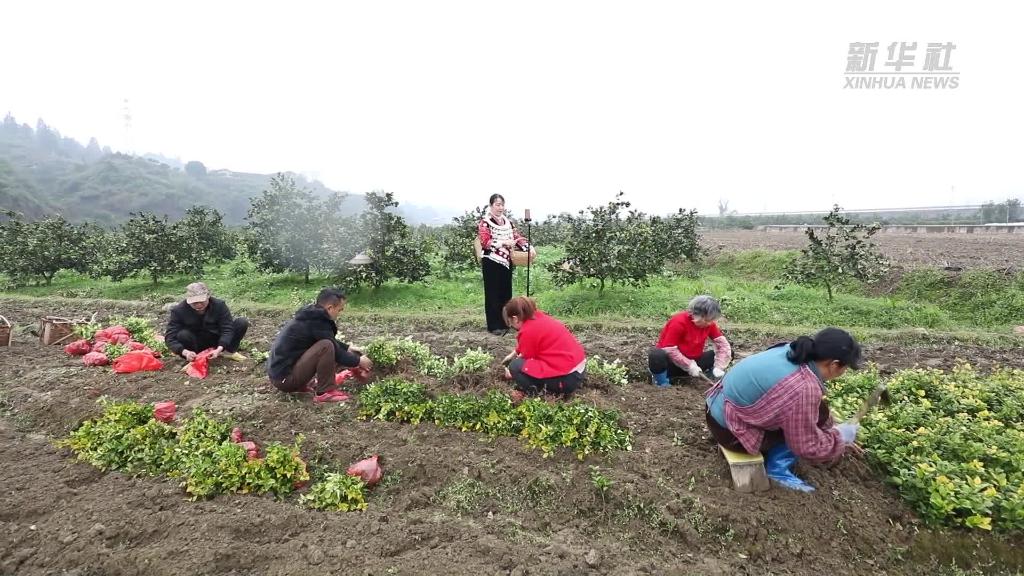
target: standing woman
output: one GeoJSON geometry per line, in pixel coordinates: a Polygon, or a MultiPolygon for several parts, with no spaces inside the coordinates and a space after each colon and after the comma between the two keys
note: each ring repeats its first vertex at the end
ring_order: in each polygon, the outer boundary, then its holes
{"type": "Polygon", "coordinates": [[[512,297],[512,274],[511,251],[517,247],[523,250],[529,250],[532,258],[535,253],[523,235],[516,230],[511,220],[504,215],[505,201],[501,194],[492,194],[489,200],[489,208],[478,225],[478,233],[483,253],[481,259],[485,301],[485,311],[488,331],[499,336],[507,334],[508,328],[502,314],[503,307],[512,297]]]}

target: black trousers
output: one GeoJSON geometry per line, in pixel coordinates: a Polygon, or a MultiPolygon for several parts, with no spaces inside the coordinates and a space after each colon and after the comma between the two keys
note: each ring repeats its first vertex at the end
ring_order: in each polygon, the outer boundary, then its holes
{"type": "MultiPolygon", "coordinates": [[[[689,376],[688,372],[671,361],[666,351],[657,347],[653,347],[649,349],[648,359],[649,363],[649,370],[654,374],[668,371],[670,378],[674,377],[689,376]]],[[[712,350],[706,350],[696,361],[697,365],[705,372],[710,372],[714,366],[715,352],[712,350]]]]}
{"type": "Polygon", "coordinates": [[[488,331],[509,329],[502,315],[503,306],[512,298],[512,270],[484,256],[482,260],[482,271],[484,287],[485,312],[488,331]]]}
{"type": "Polygon", "coordinates": [[[515,388],[531,396],[546,393],[560,395],[569,395],[579,388],[584,380],[584,374],[577,372],[573,372],[567,375],[547,378],[536,378],[524,373],[522,369],[525,359],[520,357],[512,361],[509,366],[509,370],[512,375],[515,384],[515,388]]]}
{"type": "MultiPolygon", "coordinates": [[[[218,334],[204,332],[197,334],[187,329],[181,329],[178,333],[177,338],[183,345],[185,350],[190,350],[197,353],[209,348],[217,348],[220,336],[218,334]]],[[[249,324],[246,318],[242,317],[237,317],[233,319],[233,337],[229,345],[225,347],[225,352],[233,353],[238,351],[239,345],[247,332],[249,324]]]]}

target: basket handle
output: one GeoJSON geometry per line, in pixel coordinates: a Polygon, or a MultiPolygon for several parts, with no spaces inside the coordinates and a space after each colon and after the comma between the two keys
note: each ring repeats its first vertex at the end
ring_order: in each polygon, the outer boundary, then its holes
{"type": "Polygon", "coordinates": [[[11,325],[9,321],[2,315],[0,315],[0,321],[2,321],[3,325],[7,327],[11,327],[11,325]]]}

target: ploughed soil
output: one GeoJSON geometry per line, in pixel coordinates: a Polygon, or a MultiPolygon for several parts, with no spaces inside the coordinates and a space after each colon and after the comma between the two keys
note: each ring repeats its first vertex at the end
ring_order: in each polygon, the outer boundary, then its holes
{"type": "MultiPolygon", "coordinates": [[[[878,233],[871,238],[886,257],[896,264],[904,268],[931,267],[969,269],[977,268],[1023,270],[1024,266],[1024,234],[975,234],[919,233],[908,234],[878,233]]],[[[753,230],[705,230],[701,232],[704,242],[714,253],[753,249],[776,250],[798,250],[807,246],[807,237],[801,232],[769,232],[753,230]]]]}
{"type": "MultiPolygon", "coordinates": [[[[618,410],[634,435],[633,450],[579,460],[564,449],[548,459],[513,438],[494,439],[426,424],[415,426],[357,420],[355,403],[316,405],[307,397],[291,397],[274,391],[255,362],[216,361],[207,380],[190,379],[179,371],[181,360],[170,360],[163,371],[117,376],[107,368],[88,368],[56,346],[43,347],[28,334],[17,332],[13,346],[0,351],[0,574],[515,574],[933,574],[953,561],[989,569],[1024,567],[1021,539],[927,529],[860,456],[848,456],[832,468],[800,466],[798,472],[818,488],[812,495],[777,488],[754,496],[732,490],[728,470],[704,426],[702,384],[683,380],[668,390],[655,389],[643,379],[645,349],[657,333],[640,329],[612,334],[582,331],[578,335],[590,354],[623,359],[633,372],[629,386],[619,388],[594,382],[577,395],[581,400],[618,410]],[[145,401],[175,400],[182,415],[197,407],[235,421],[260,444],[304,434],[303,453],[313,473],[327,466],[342,467],[371,454],[380,454],[386,477],[373,492],[366,513],[324,513],[301,508],[296,499],[229,495],[192,502],[173,480],[101,472],[53,444],[84,420],[99,413],[98,396],[145,401]],[[600,474],[614,482],[603,496],[593,485],[592,474],[600,474]]],[[[343,334],[359,344],[378,334],[409,335],[450,356],[479,345],[500,358],[514,346],[514,336],[496,337],[479,330],[434,331],[414,321],[382,325],[342,318],[343,334]]],[[[1022,365],[1024,350],[880,344],[866,348],[886,371],[919,365],[950,367],[959,356],[986,370],[996,365],[1022,365]]],[[[40,301],[0,300],[5,317],[25,325],[46,314],[85,315],[66,300],[44,311],[40,301]]],[[[248,343],[264,351],[287,314],[268,312],[254,315],[248,343]]],[[[456,384],[429,383],[433,391],[506,387],[496,367],[492,374],[456,384]]],[[[154,305],[125,303],[102,310],[100,314],[131,313],[161,320],[154,305]]],[[[753,353],[771,342],[733,340],[739,355],[753,353]]]]}

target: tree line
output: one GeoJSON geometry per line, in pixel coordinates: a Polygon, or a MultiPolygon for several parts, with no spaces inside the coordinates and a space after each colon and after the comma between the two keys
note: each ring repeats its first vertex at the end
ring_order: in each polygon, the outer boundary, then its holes
{"type": "MultiPolygon", "coordinates": [[[[365,286],[376,288],[389,281],[420,282],[431,276],[450,277],[478,266],[472,246],[484,207],[464,213],[445,226],[412,228],[397,212],[399,204],[391,192],[368,192],[365,209],[357,215],[343,215],[344,195],[320,196],[299,185],[290,175],[276,174],[262,193],[251,200],[244,227],[228,228],[221,213],[207,206],[191,206],[177,222],[150,212],[133,213],[125,223],[109,229],[93,223],[76,224],[54,215],[32,221],[13,211],[3,212],[7,219],[0,222],[0,270],[15,284],[39,283],[49,285],[56,274],[64,269],[117,281],[142,276],[157,284],[162,279],[179,274],[202,278],[205,266],[239,257],[250,260],[259,271],[296,273],[309,282],[312,275],[331,277],[332,281],[350,290],[365,286]]],[[[700,264],[708,254],[701,241],[696,210],[680,210],[667,216],[649,215],[631,208],[621,191],[607,203],[553,216],[529,226],[530,239],[537,245],[561,245],[565,255],[546,265],[555,286],[583,283],[603,291],[608,284],[645,285],[675,263],[700,264]]],[[[797,259],[786,277],[792,281],[824,287],[831,297],[832,289],[846,276],[871,281],[886,265],[868,239],[878,228],[852,227],[836,207],[825,220],[830,229],[809,236],[809,246],[797,259]]]]}

